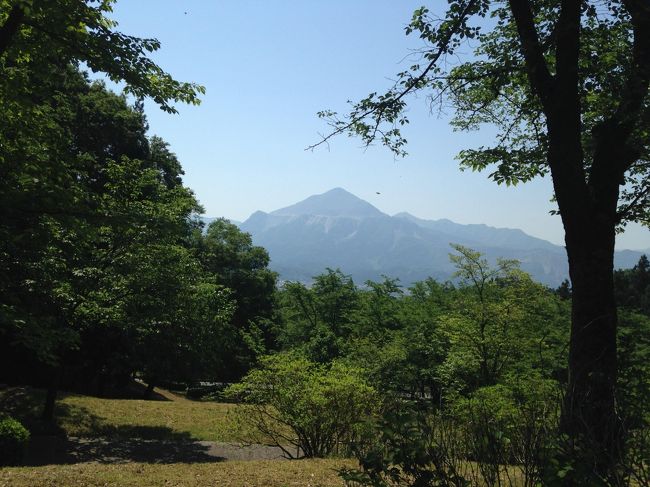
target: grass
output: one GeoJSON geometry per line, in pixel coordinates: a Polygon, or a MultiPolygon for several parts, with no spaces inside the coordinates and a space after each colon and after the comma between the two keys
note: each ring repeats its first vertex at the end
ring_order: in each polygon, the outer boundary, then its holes
{"type": "Polygon", "coordinates": [[[288,487],[292,486],[311,487],[331,487],[344,485],[335,470],[345,465],[350,467],[352,462],[343,460],[302,460],[298,461],[237,461],[203,464],[171,464],[165,465],[134,463],[109,465],[90,463],[71,465],[30,468],[25,467],[0,469],[0,487],[65,486],[82,486],[86,487],[103,486],[177,486],[200,487],[205,486],[288,487]]]}
{"type": "MultiPolygon", "coordinates": [[[[69,436],[80,437],[93,437],[106,436],[124,438],[167,439],[188,439],[230,442],[246,441],[249,436],[235,424],[232,412],[235,405],[210,402],[191,401],[180,397],[171,397],[175,400],[151,401],[128,399],[105,399],[74,394],[60,393],[55,412],[55,429],[69,436]]],[[[29,388],[10,388],[0,392],[0,410],[4,410],[20,419],[34,432],[49,432],[38,418],[44,397],[43,391],[29,388]]]]}
{"type": "MultiPolygon", "coordinates": [[[[246,439],[246,432],[236,431],[239,426],[233,419],[233,405],[208,402],[196,402],[160,391],[167,401],[152,401],[117,399],[105,399],[66,393],[60,394],[55,413],[55,429],[49,429],[38,419],[44,397],[44,391],[30,388],[10,388],[0,391],[0,409],[17,417],[39,434],[56,432],[78,437],[111,437],[125,440],[136,438],[171,440],[193,439],[226,442],[238,442],[246,439]]],[[[166,486],[205,486],[288,487],[292,486],[329,487],[344,485],[336,470],[344,466],[353,467],[353,461],[341,459],[315,459],[295,461],[269,460],[179,463],[155,463],[132,461],[114,463],[99,461],[69,464],[50,464],[45,466],[0,468],[0,487],[65,486],[166,486]]]]}

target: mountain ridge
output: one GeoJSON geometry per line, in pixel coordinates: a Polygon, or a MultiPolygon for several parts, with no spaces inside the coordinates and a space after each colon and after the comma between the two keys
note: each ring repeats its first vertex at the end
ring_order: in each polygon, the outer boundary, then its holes
{"type": "Polygon", "coordinates": [[[337,187],[324,193],[313,195],[297,203],[271,212],[270,214],[275,215],[285,216],[309,214],[319,216],[336,216],[359,217],[367,217],[387,215],[369,203],[341,188],[337,187]]]}
{"type": "MultiPolygon", "coordinates": [[[[340,187],[323,193],[311,196],[294,204],[268,213],[256,211],[239,227],[252,235],[253,242],[266,248],[271,258],[271,268],[279,272],[281,279],[308,282],[327,268],[339,268],[358,282],[381,279],[382,275],[399,278],[404,286],[430,277],[440,280],[451,279],[455,270],[449,259],[452,242],[483,252],[491,263],[500,257],[520,260],[522,269],[544,284],[556,286],[568,277],[567,257],[564,248],[542,239],[531,236],[519,229],[497,228],[482,224],[459,224],[447,219],[425,220],[405,212],[389,215],[340,187]]],[[[637,251],[624,251],[616,254],[617,267],[632,267],[643,253],[637,251]]]]}

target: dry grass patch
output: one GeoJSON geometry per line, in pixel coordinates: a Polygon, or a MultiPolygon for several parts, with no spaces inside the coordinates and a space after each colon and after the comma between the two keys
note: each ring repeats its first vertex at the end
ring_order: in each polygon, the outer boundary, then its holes
{"type": "Polygon", "coordinates": [[[338,460],[262,461],[237,461],[203,464],[177,464],[161,465],[136,463],[109,465],[90,463],[59,466],[8,468],[0,469],[0,487],[66,486],[133,486],[137,487],[162,486],[168,487],[179,486],[200,487],[204,486],[255,487],[323,487],[344,486],[342,480],[338,477],[337,470],[344,466],[352,468],[352,461],[338,460]]]}

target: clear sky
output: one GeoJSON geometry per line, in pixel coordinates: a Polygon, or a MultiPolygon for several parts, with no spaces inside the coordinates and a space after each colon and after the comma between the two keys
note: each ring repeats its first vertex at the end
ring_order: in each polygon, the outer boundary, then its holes
{"type": "MultiPolygon", "coordinates": [[[[340,186],[390,214],[406,211],[425,219],[447,218],[459,223],[482,223],[499,227],[517,228],[560,245],[564,238],[559,217],[549,215],[551,188],[548,178],[509,188],[490,182],[483,173],[460,172],[454,156],[460,149],[490,143],[490,132],[454,133],[448,125],[447,115],[431,114],[425,98],[411,99],[409,116],[411,123],[405,131],[410,156],[397,160],[383,147],[362,148],[359,140],[339,136],[326,148],[304,151],[328,129],[315,113],[325,108],[344,112],[347,100],[357,100],[372,91],[380,91],[391,85],[390,77],[409,66],[406,54],[421,45],[417,38],[406,37],[403,30],[413,12],[424,0],[117,0],[114,16],[123,32],[141,37],[156,37],[162,42],[162,48],[153,58],[179,80],[199,82],[208,90],[199,107],[179,106],[180,115],[167,115],[150,103],[146,104],[151,131],[167,140],[185,168],[185,183],[194,190],[208,216],[223,216],[241,221],[257,210],[270,211],[340,186]]],[[[618,240],[617,248],[650,249],[650,231],[633,225],[618,240]]],[[[433,0],[429,8],[441,10],[446,2],[433,0]]]]}

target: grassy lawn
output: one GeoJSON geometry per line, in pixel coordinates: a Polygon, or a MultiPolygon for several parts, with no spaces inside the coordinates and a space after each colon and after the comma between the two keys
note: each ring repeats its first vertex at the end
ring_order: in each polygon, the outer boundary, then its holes
{"type": "MultiPolygon", "coordinates": [[[[157,401],[149,401],[129,399],[107,399],[71,394],[61,393],[57,402],[56,413],[56,428],[69,436],[84,437],[107,436],[125,438],[170,439],[191,439],[230,442],[246,441],[248,435],[244,432],[239,431],[232,418],[233,405],[210,402],[192,401],[168,395],[175,400],[157,401]]],[[[48,431],[49,427],[42,424],[38,419],[44,396],[44,391],[28,388],[11,388],[0,391],[0,409],[8,412],[21,420],[35,432],[48,431]]]]}
{"type": "MultiPolygon", "coordinates": [[[[8,412],[19,418],[37,433],[64,433],[70,436],[91,438],[110,437],[127,444],[129,439],[138,438],[168,440],[185,440],[190,439],[226,442],[236,442],[246,439],[246,434],[237,431],[232,416],[233,405],[208,402],[196,402],[161,392],[172,400],[156,401],[104,399],[74,394],[61,394],[57,402],[55,427],[43,425],[38,419],[44,396],[43,391],[29,388],[11,388],[0,391],[0,410],[8,412]]],[[[343,466],[352,467],[353,461],[340,459],[287,461],[279,460],[174,462],[110,461],[99,460],[69,464],[56,462],[40,466],[0,468],[0,487],[65,486],[211,486],[282,487],[295,486],[324,487],[344,485],[335,471],[343,466]]]]}
{"type": "Polygon", "coordinates": [[[188,486],[193,487],[206,486],[287,487],[291,486],[316,487],[344,486],[335,470],[344,465],[351,465],[350,461],[340,460],[302,460],[297,461],[235,461],[204,464],[175,464],[161,465],[136,463],[108,465],[93,463],[32,468],[0,468],[0,487],[65,486],[148,486],[188,486]]]}

